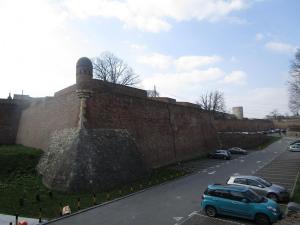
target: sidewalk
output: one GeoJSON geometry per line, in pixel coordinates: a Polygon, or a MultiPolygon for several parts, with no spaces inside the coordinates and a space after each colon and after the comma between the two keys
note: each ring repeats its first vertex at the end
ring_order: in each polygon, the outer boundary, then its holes
{"type": "MultiPolygon", "coordinates": [[[[14,225],[15,225],[15,216],[0,214],[0,225],[9,225],[11,221],[14,225]]],[[[25,220],[27,221],[28,225],[34,225],[38,224],[38,219],[29,218],[19,217],[18,221],[25,220]]]]}

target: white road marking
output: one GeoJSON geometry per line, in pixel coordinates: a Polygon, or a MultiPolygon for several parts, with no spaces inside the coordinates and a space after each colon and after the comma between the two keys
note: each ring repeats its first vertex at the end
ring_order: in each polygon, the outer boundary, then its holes
{"type": "Polygon", "coordinates": [[[216,171],[211,171],[213,172],[209,172],[207,173],[211,175],[216,173],[216,171]]]}
{"type": "Polygon", "coordinates": [[[257,161],[256,163],[261,163],[261,161],[257,161]]]}
{"type": "Polygon", "coordinates": [[[184,217],[173,217],[173,219],[177,221],[177,222],[183,218],[184,217]]]}
{"type": "Polygon", "coordinates": [[[239,173],[235,173],[232,175],[236,176],[240,174],[239,173]]]}
{"type": "Polygon", "coordinates": [[[240,162],[244,162],[244,160],[240,160],[240,162]]]}
{"type": "Polygon", "coordinates": [[[187,216],[190,217],[194,215],[197,215],[198,213],[199,212],[195,211],[191,213],[187,216]]]}

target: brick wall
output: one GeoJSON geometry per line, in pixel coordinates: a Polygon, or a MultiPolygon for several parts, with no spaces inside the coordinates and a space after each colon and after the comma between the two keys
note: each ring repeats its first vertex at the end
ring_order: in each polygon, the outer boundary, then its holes
{"type": "Polygon", "coordinates": [[[0,99],[0,144],[14,144],[15,142],[16,135],[19,119],[21,109],[17,102],[13,100],[0,99]]]}
{"type": "Polygon", "coordinates": [[[142,154],[146,162],[148,167],[156,167],[171,163],[176,161],[190,158],[197,155],[203,154],[216,146],[216,132],[211,125],[209,115],[201,112],[198,108],[183,106],[149,99],[149,98],[136,97],[122,94],[107,92],[94,92],[92,98],[87,101],[87,110],[88,128],[111,128],[126,129],[133,135],[142,154]]]}
{"type": "Polygon", "coordinates": [[[79,108],[80,103],[78,98],[75,92],[71,92],[66,94],[62,94],[56,97],[49,97],[36,101],[32,102],[27,108],[23,110],[21,115],[17,137],[16,143],[24,145],[41,149],[46,150],[48,146],[48,141],[51,133],[55,130],[60,130],[66,128],[70,128],[77,127],[78,122],[79,108]]]}
{"type": "Polygon", "coordinates": [[[268,130],[274,127],[274,126],[273,122],[269,120],[257,119],[251,119],[253,120],[247,119],[240,120],[236,119],[217,119],[219,120],[214,120],[214,122],[215,126],[218,131],[226,132],[231,131],[237,131],[241,132],[246,131],[259,131],[268,130]]]}

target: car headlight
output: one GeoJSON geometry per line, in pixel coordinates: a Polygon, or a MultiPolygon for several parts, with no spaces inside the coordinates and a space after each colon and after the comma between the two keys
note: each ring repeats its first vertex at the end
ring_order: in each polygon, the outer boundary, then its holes
{"type": "Polygon", "coordinates": [[[277,212],[277,209],[271,206],[268,206],[267,209],[273,212],[277,212]]]}

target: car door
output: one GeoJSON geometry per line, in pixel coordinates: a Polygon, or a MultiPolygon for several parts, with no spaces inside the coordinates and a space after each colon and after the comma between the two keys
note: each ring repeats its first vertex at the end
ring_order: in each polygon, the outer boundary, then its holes
{"type": "Polygon", "coordinates": [[[234,216],[246,218],[251,218],[251,213],[253,209],[253,207],[249,202],[243,201],[243,199],[246,200],[245,195],[244,197],[243,193],[236,191],[230,191],[230,196],[232,211],[232,215],[234,216]]]}
{"type": "Polygon", "coordinates": [[[261,195],[266,196],[267,192],[265,189],[265,187],[257,181],[253,179],[247,179],[247,183],[251,189],[255,191],[257,194],[261,195]]]}
{"type": "Polygon", "coordinates": [[[213,194],[216,196],[218,200],[217,204],[219,209],[219,211],[221,214],[230,215],[235,215],[234,210],[234,204],[232,204],[232,202],[230,198],[230,194],[228,190],[218,190],[213,194]]]}

